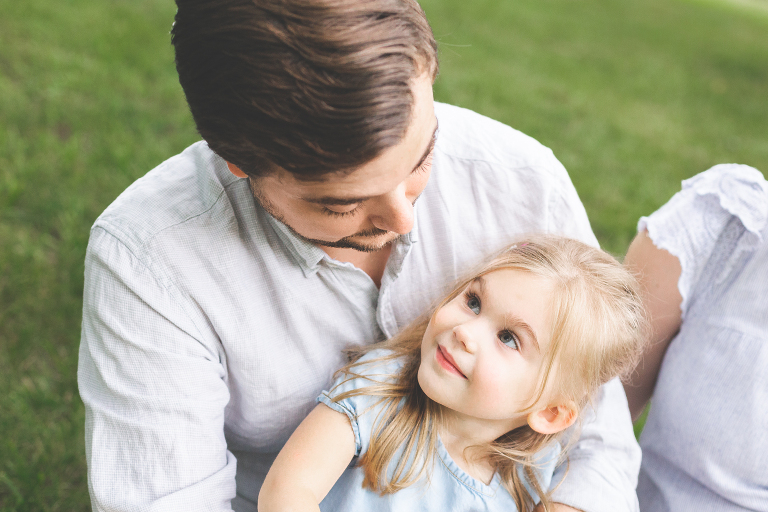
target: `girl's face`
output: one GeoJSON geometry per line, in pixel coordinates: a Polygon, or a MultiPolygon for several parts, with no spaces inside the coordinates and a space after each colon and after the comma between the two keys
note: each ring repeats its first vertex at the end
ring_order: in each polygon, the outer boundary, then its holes
{"type": "Polygon", "coordinates": [[[551,340],[550,318],[552,283],[548,280],[519,270],[498,270],[476,279],[458,296],[438,310],[432,318],[423,337],[418,381],[425,394],[435,401],[463,416],[487,420],[499,420],[509,422],[509,430],[525,424],[527,415],[520,412],[531,405],[530,401],[536,390],[542,364],[551,340]]]}

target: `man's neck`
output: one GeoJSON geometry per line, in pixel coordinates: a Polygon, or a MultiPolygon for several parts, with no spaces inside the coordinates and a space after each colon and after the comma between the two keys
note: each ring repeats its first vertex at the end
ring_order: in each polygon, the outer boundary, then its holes
{"type": "Polygon", "coordinates": [[[347,248],[341,248],[321,247],[330,257],[338,261],[351,263],[356,267],[364,271],[373,281],[378,289],[381,285],[381,281],[391,250],[391,244],[389,244],[377,252],[363,252],[347,248]]]}

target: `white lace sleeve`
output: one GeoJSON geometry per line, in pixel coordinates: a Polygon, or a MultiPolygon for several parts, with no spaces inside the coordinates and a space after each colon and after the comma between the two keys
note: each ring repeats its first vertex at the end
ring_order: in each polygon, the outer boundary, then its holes
{"type": "Polygon", "coordinates": [[[749,166],[733,164],[721,164],[682,182],[682,190],[676,194],[663,206],[648,217],[642,217],[638,223],[638,232],[646,230],[656,246],[669,252],[680,260],[682,272],[678,285],[683,300],[681,306],[683,319],[686,313],[690,295],[723,229],[733,216],[737,217],[747,230],[745,243],[756,244],[761,241],[761,234],[768,220],[768,185],[760,171],[749,166]]]}

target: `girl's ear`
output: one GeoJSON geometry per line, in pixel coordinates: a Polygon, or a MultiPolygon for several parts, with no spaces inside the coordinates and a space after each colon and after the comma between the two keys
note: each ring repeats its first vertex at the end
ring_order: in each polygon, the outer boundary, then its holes
{"type": "Polygon", "coordinates": [[[528,415],[527,420],[530,427],[535,431],[542,434],[554,434],[567,428],[573,424],[578,416],[578,409],[576,404],[570,400],[562,404],[549,406],[533,412],[528,415]]]}
{"type": "Polygon", "coordinates": [[[247,176],[240,168],[229,162],[227,162],[227,165],[230,172],[235,176],[239,178],[246,178],[247,176]]]}

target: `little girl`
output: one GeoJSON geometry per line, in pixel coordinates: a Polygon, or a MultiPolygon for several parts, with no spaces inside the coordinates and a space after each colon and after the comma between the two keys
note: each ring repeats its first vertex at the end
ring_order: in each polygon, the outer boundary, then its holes
{"type": "Polygon", "coordinates": [[[559,442],[562,432],[573,423],[600,385],[632,368],[646,338],[647,322],[634,278],[610,255],[575,240],[539,235],[512,246],[454,289],[431,313],[390,340],[368,347],[338,373],[333,387],[317,399],[321,402],[300,425],[279,454],[259,494],[259,511],[444,511],[455,510],[531,511],[539,502],[551,508],[549,492],[553,471],[564,452],[559,442]]]}

